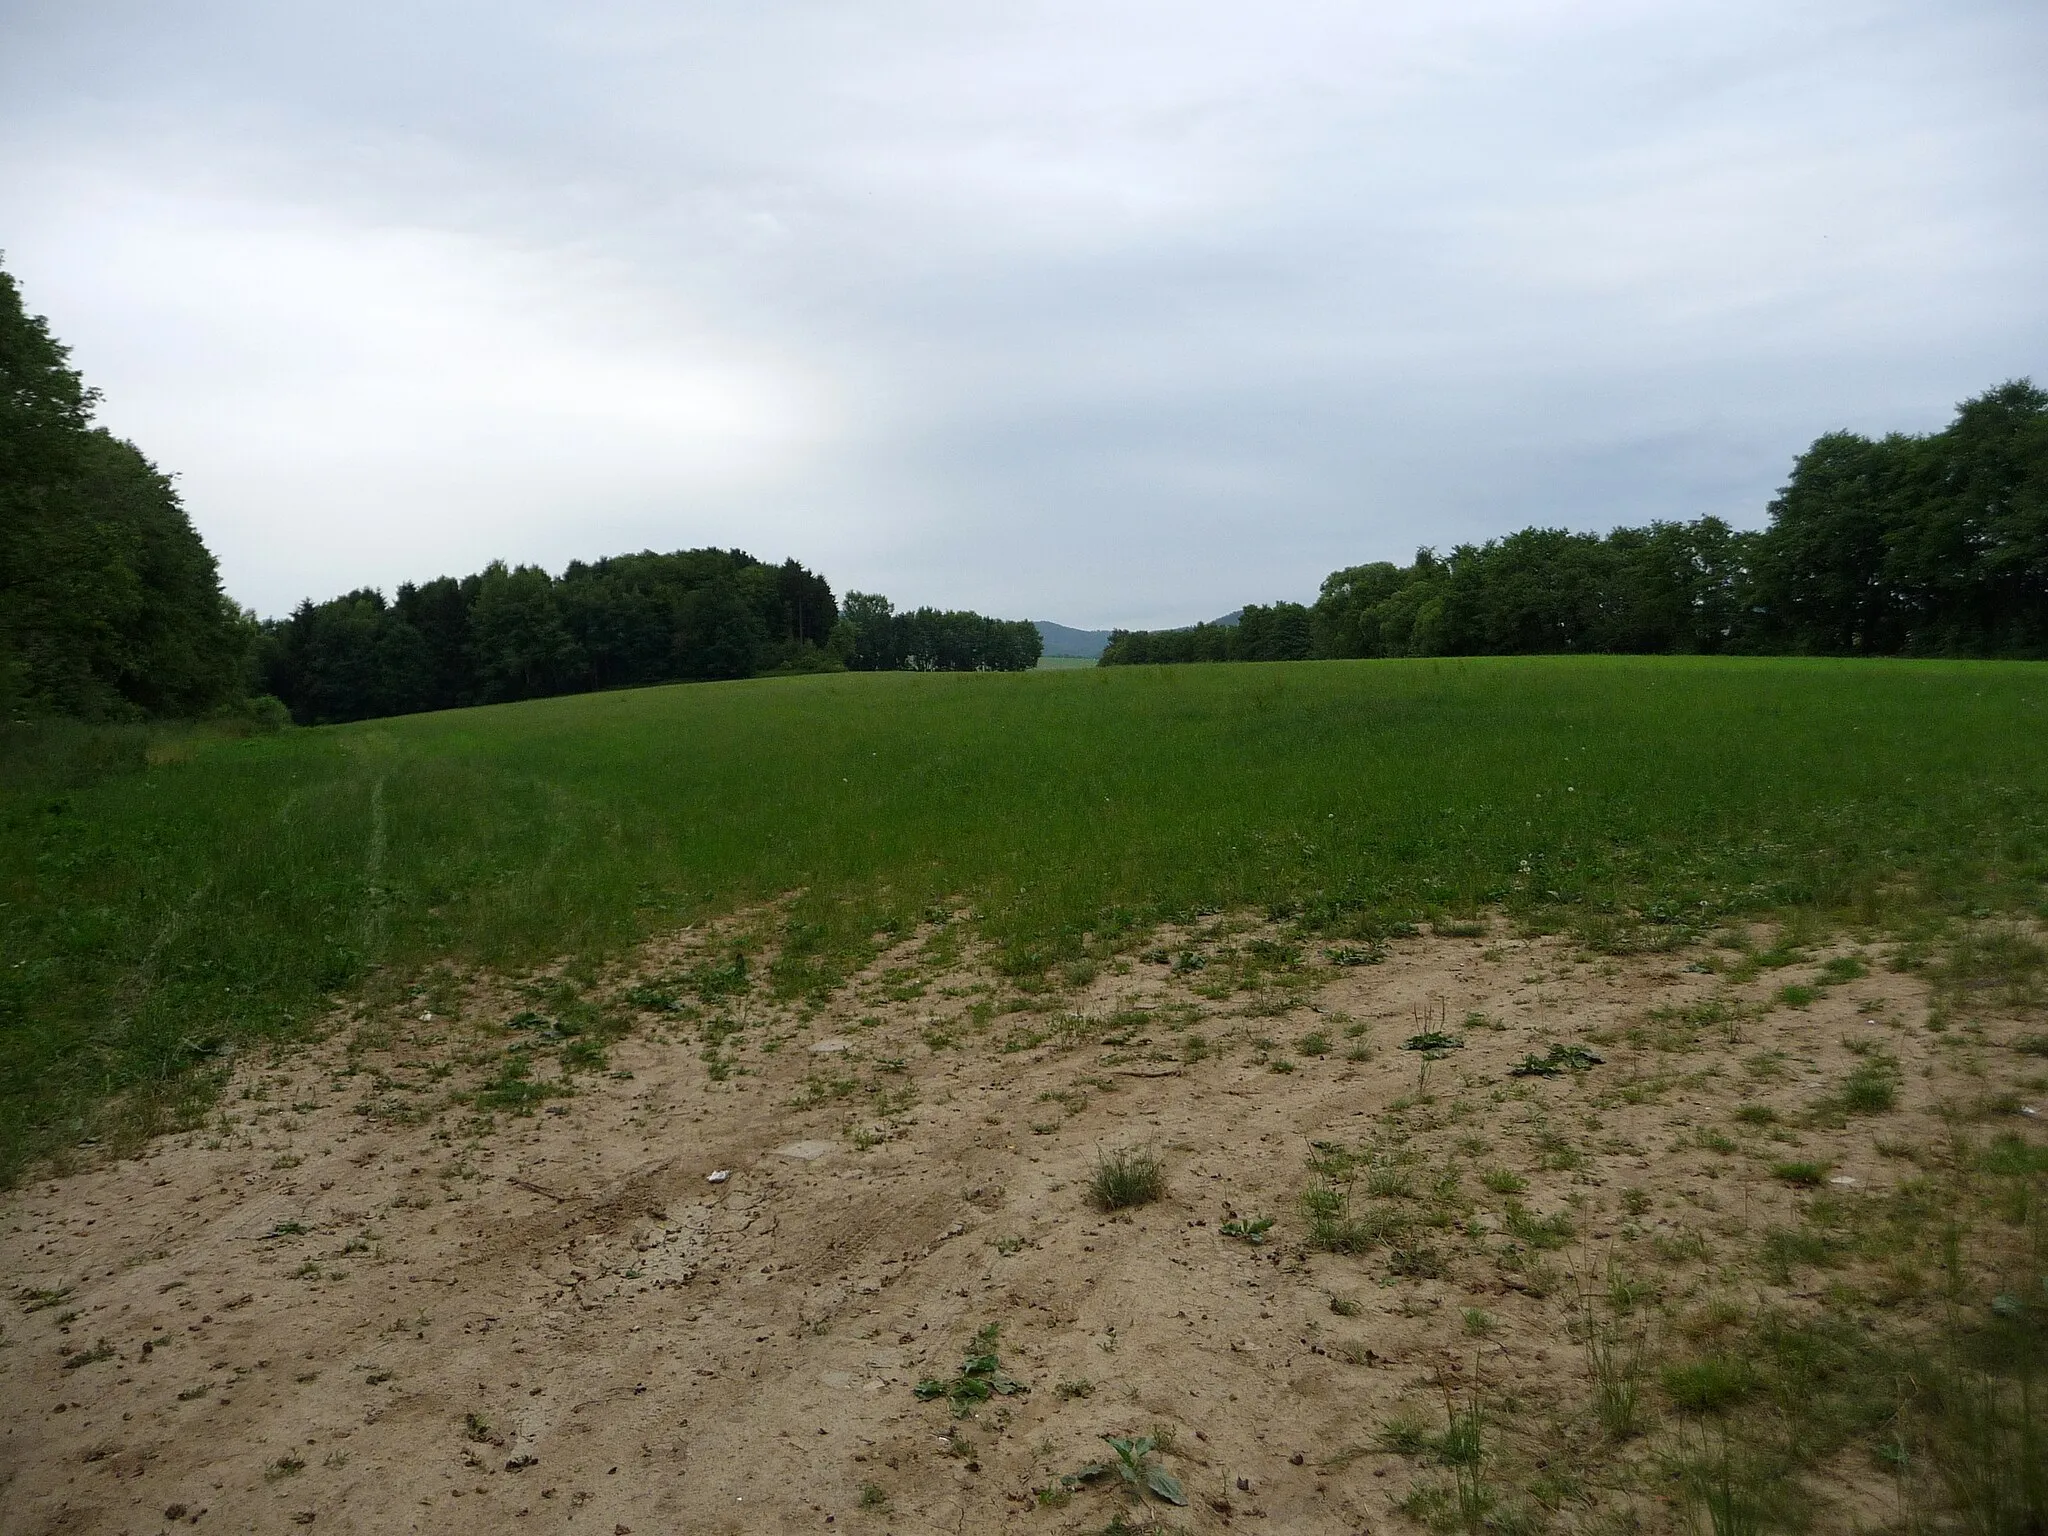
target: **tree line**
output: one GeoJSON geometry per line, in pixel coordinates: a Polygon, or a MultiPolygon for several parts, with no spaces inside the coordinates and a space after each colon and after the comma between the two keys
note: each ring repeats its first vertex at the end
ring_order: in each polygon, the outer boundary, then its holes
{"type": "Polygon", "coordinates": [[[1425,548],[1406,567],[1383,561],[1336,571],[1325,580],[1315,603],[1246,607],[1239,623],[1166,631],[1116,631],[1101,658],[1102,665],[1162,662],[1589,652],[1995,657],[2048,657],[2048,394],[2021,379],[1967,400],[1941,432],[1872,439],[1849,432],[1828,433],[1800,455],[1762,530],[1742,533],[1713,517],[1591,534],[1533,528],[1440,555],[1425,548]]]}
{"type": "Polygon", "coordinates": [[[133,445],[92,424],[99,393],[87,387],[43,318],[26,313],[16,280],[0,269],[0,723],[37,714],[91,718],[188,717],[233,704],[247,693],[246,659],[256,626],[222,594],[216,564],[185,513],[171,481],[133,445]]]}
{"type": "Polygon", "coordinates": [[[885,597],[849,592],[843,612],[826,580],[791,559],[771,566],[736,548],[641,553],[572,564],[561,574],[497,562],[470,576],[401,585],[391,600],[372,588],[298,606],[288,618],[262,622],[224,597],[215,562],[186,515],[170,480],[133,446],[91,423],[97,401],[42,318],[26,312],[16,280],[0,269],[0,723],[47,715],[106,721],[240,714],[258,723],[321,723],[649,683],[822,670],[1021,670],[1036,666],[1042,642],[1034,625],[927,607],[899,614],[885,597]]]}
{"type": "Polygon", "coordinates": [[[699,549],[663,554],[648,552],[570,564],[558,579],[539,567],[494,563],[478,574],[399,586],[392,602],[372,588],[298,607],[289,618],[261,625],[256,674],[300,723],[322,723],[653,683],[837,670],[1024,670],[1036,665],[1040,643],[1034,625],[926,608],[898,615],[885,597],[849,592],[843,611],[826,580],[791,559],[771,566],[738,549],[699,549]]]}
{"type": "MultiPolygon", "coordinates": [[[[549,572],[495,562],[476,574],[304,602],[286,619],[262,622],[232,603],[170,480],[133,445],[92,424],[98,401],[6,271],[0,271],[0,722],[47,714],[93,719],[185,718],[223,711],[317,723],[638,684],[810,670],[1022,670],[1036,665],[1043,644],[1036,625],[926,607],[900,613],[882,596],[849,592],[841,605],[826,580],[791,559],[772,566],[734,548],[623,555],[549,572]]],[[[1828,433],[1799,456],[1761,531],[1741,532],[1712,517],[1593,535],[1531,527],[1503,538],[1332,572],[1314,604],[1247,605],[1237,622],[1170,631],[1115,631],[1100,664],[1590,651],[2048,657],[2048,394],[2019,379],[1964,402],[1948,427],[1927,435],[1828,433]]]]}

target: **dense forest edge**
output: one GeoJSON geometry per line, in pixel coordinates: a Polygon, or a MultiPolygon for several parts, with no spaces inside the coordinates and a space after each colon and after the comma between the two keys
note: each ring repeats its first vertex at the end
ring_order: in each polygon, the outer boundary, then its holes
{"type": "Polygon", "coordinates": [[[86,387],[42,318],[25,314],[15,280],[0,270],[0,721],[51,715],[90,719],[190,718],[237,706],[252,690],[247,664],[258,626],[222,594],[216,563],[191,524],[170,480],[132,444],[91,423],[99,393],[86,387]]]}
{"type": "Polygon", "coordinates": [[[776,567],[735,548],[635,554],[572,564],[561,574],[495,562],[476,574],[400,585],[393,601],[371,588],[301,605],[286,619],[260,620],[224,594],[216,562],[188,518],[172,481],[135,446],[92,424],[100,394],[87,386],[43,317],[28,313],[14,277],[0,269],[0,722],[209,720],[243,730],[329,722],[663,682],[833,670],[1019,671],[1036,666],[1043,644],[1035,624],[925,607],[899,613],[886,597],[855,592],[838,601],[827,581],[791,559],[776,567]]]}
{"type": "Polygon", "coordinates": [[[1535,527],[1442,555],[1424,548],[1406,568],[1382,561],[1332,572],[1314,604],[1247,605],[1237,620],[1166,631],[1115,631],[1100,664],[1501,654],[1618,653],[2041,658],[2048,655],[2048,392],[2016,379],[1962,403],[1951,425],[1931,435],[1827,433],[1800,456],[1762,531],[1739,532],[1717,518],[1617,529],[1604,536],[1535,527]]]}
{"type": "MultiPolygon", "coordinates": [[[[287,618],[264,620],[233,603],[168,474],[91,419],[98,402],[43,319],[26,312],[15,279],[0,270],[0,722],[213,720],[241,730],[324,723],[665,682],[837,670],[1018,671],[1035,667],[1045,647],[1042,625],[927,607],[899,613],[884,596],[834,590],[795,559],[772,565],[736,548],[649,552],[572,563],[560,574],[495,561],[480,572],[302,602],[287,618]]],[[[1113,631],[1099,664],[1580,652],[2040,658],[2048,655],[2048,393],[2015,379],[1963,403],[1949,427],[1927,435],[1828,433],[1799,456],[1761,531],[1739,531],[1715,517],[1589,534],[1544,528],[1331,573],[1314,603],[1248,604],[1233,621],[1168,631],[1113,631]]]]}

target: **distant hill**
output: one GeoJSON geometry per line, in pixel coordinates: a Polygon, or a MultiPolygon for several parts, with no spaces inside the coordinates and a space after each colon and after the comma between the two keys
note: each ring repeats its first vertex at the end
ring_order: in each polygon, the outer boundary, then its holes
{"type": "MultiPolygon", "coordinates": [[[[1043,655],[1048,658],[1073,658],[1098,659],[1109,641],[1112,630],[1080,630],[1049,621],[1034,621],[1043,641],[1043,655]]],[[[1208,622],[1215,626],[1233,626],[1239,623],[1241,608],[1208,622]]]]}
{"type": "Polygon", "coordinates": [[[1109,640],[1111,632],[1106,630],[1081,630],[1048,621],[1034,621],[1044,643],[1043,655],[1050,657],[1074,657],[1092,659],[1098,658],[1109,640]]]}

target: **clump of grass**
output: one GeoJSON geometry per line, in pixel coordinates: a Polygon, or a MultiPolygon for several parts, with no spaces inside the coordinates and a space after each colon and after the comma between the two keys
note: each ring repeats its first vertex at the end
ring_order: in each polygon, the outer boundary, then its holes
{"type": "Polygon", "coordinates": [[[1409,1199],[1414,1197],[1413,1180],[1407,1171],[1399,1167],[1388,1165],[1377,1165],[1370,1168],[1366,1175],[1366,1193],[1372,1197],[1386,1199],[1409,1199]]]}
{"type": "Polygon", "coordinates": [[[1587,1363],[1594,1382],[1594,1408],[1604,1430],[1616,1442],[1631,1438],[1638,1429],[1645,1340],[1641,1332],[1624,1332],[1599,1320],[1588,1306],[1584,1317],[1587,1363]]]}
{"type": "Polygon", "coordinates": [[[567,1085],[554,1081],[538,1081],[533,1078],[531,1061],[525,1054],[509,1054],[502,1060],[497,1076],[477,1090],[474,1101],[479,1110],[530,1114],[536,1106],[550,1098],[563,1096],[571,1092],[567,1085]]]}
{"type": "Polygon", "coordinates": [[[1328,1055],[1333,1046],[1330,1037],[1325,1033],[1319,1031],[1302,1035],[1297,1042],[1297,1048],[1303,1056],[1318,1058],[1328,1055]]]}
{"type": "Polygon", "coordinates": [[[1942,1013],[1973,1013],[1988,1007],[2008,1013],[2023,1013],[2048,1004],[2048,947],[2021,928],[2002,926],[1965,932],[1932,970],[1936,991],[1942,1013]]]}
{"type": "Polygon", "coordinates": [[[1305,1192],[1302,1203],[1308,1222],[1308,1245],[1332,1253],[1363,1254],[1381,1246],[1404,1231],[1407,1222],[1396,1212],[1375,1208],[1356,1215],[1352,1214],[1349,1189],[1324,1185],[1305,1192]]]}
{"type": "Polygon", "coordinates": [[[1517,1200],[1508,1200],[1503,1211],[1503,1223],[1508,1232],[1531,1248],[1545,1251],[1561,1248],[1569,1242],[1574,1232],[1573,1223],[1568,1213],[1560,1211],[1547,1216],[1536,1216],[1517,1200]]]}
{"type": "Polygon", "coordinates": [[[1388,1258],[1389,1273],[1400,1277],[1420,1279],[1440,1278],[1448,1272],[1448,1263],[1440,1250],[1428,1243],[1413,1241],[1391,1248],[1388,1258]]]}
{"type": "Polygon", "coordinates": [[[1376,1439],[1381,1448],[1399,1455],[1416,1456],[1427,1452],[1434,1442],[1427,1422],[1412,1409],[1404,1409],[1389,1417],[1382,1425],[1376,1439]]]}
{"type": "Polygon", "coordinates": [[[1860,1115],[1874,1115],[1890,1112],[1897,1104],[1899,1080],[1896,1064],[1888,1058],[1874,1055],[1860,1064],[1844,1081],[1840,1094],[1841,1105],[1849,1113],[1860,1115]]]}
{"type": "Polygon", "coordinates": [[[1514,1195],[1526,1192],[1529,1182],[1523,1177],[1506,1168],[1496,1167],[1482,1172],[1481,1181],[1485,1188],[1497,1194],[1514,1195]]]}
{"type": "Polygon", "coordinates": [[[1712,1536],[1760,1536],[1772,1523],[1768,1518],[1764,1476],[1748,1457],[1738,1451],[1724,1432],[1715,1451],[1697,1451],[1680,1459],[1675,1469],[1690,1503],[1698,1510],[1704,1511],[1712,1536]]]}
{"type": "Polygon", "coordinates": [[[1089,1198],[1097,1208],[1106,1212],[1136,1207],[1156,1201],[1166,1192],[1166,1180],[1164,1166],[1149,1148],[1120,1149],[1099,1155],[1089,1185],[1089,1198]]]}
{"type": "Polygon", "coordinates": [[[1805,1188],[1817,1187],[1825,1181],[1833,1165],[1829,1163],[1809,1160],[1793,1160],[1773,1163],[1769,1169],[1770,1176],[1794,1187],[1805,1188]]]}
{"type": "Polygon", "coordinates": [[[1626,1316],[1638,1305],[1657,1296],[1658,1288],[1654,1282],[1632,1276],[1610,1258],[1607,1275],[1609,1305],[1617,1315],[1626,1316]]]}
{"type": "Polygon", "coordinates": [[[1758,1254],[1766,1275],[1774,1284],[1790,1285],[1794,1268],[1831,1266],[1836,1261],[1841,1244],[1826,1234],[1807,1228],[1794,1229],[1774,1228],[1767,1233],[1758,1254]]]}
{"type": "Polygon", "coordinates": [[[1353,1188],[1358,1166],[1367,1159],[1336,1142],[1316,1142],[1310,1159],[1311,1183],[1301,1196],[1301,1207],[1308,1224],[1308,1242],[1311,1247],[1330,1252],[1353,1254],[1368,1252],[1392,1240],[1408,1227],[1408,1217],[1380,1206],[1355,1213],[1353,1206],[1353,1188]]]}
{"type": "Polygon", "coordinates": [[[1745,1358],[1728,1356],[1713,1356],[1668,1366],[1661,1372],[1661,1382],[1666,1393],[1679,1408],[1692,1413],[1714,1413],[1730,1408],[1752,1394],[1760,1384],[1755,1370],[1745,1358]]]}
{"type": "Polygon", "coordinates": [[[1971,1341],[1957,1339],[1932,1371],[1928,1429],[1936,1466],[1962,1529],[1974,1533],[2030,1533],[2048,1530],[2048,1396],[2043,1379],[2048,1357],[2038,1317],[2029,1329],[2024,1306],[2009,1306],[2002,1317],[1994,1304],[1990,1336],[1971,1341]]]}

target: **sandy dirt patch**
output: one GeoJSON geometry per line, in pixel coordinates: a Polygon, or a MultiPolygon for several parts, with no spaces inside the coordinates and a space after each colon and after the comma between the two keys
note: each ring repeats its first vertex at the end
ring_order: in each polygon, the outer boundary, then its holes
{"type": "MultiPolygon", "coordinates": [[[[1484,936],[1409,938],[1374,958],[1227,929],[1165,936],[1039,1012],[990,1012],[1001,986],[972,960],[907,945],[810,1015],[753,1002],[740,1030],[706,1044],[703,1021],[650,1013],[569,1096],[485,1118],[455,1096],[491,1074],[520,997],[477,983],[460,1003],[351,1021],[322,1044],[241,1062],[208,1129],[161,1140],[135,1160],[25,1187],[0,1203],[0,1272],[9,1293],[0,1358],[0,1526],[9,1532],[312,1531],[1073,1531],[1140,1514],[1115,1488],[1062,1489],[1111,1434],[1154,1434],[1191,1504],[1150,1510],[1172,1527],[1330,1533],[1415,1528],[1399,1506],[1429,1472],[1383,1445],[1383,1426],[1405,1412],[1435,1425],[1476,1390],[1498,1397],[1502,1464],[1524,1488],[1591,1434],[1587,1354],[1571,1330],[1582,1290],[1630,1269],[1674,1312],[1729,1291],[1741,1307],[1809,1304],[1823,1278],[1726,1287],[1721,1264],[1818,1196],[1767,1174],[1773,1158],[1816,1162],[1839,1199],[1907,1178],[1947,1071],[1920,980],[1881,967],[1828,986],[1817,969],[1846,944],[1731,982],[1724,950],[1604,959],[1494,925],[1484,936]],[[1301,1201],[1322,1145],[1351,1149],[1399,1231],[1356,1255],[1312,1250],[1301,1201]],[[912,1388],[953,1374],[989,1323],[1005,1370],[1029,1389],[958,1417],[912,1388]],[[1166,1197],[1127,1213],[1091,1209],[1086,1191],[1100,1151],[1143,1144],[1166,1166],[1166,1197]],[[1881,1116],[1783,1129],[1874,1052],[1898,1065],[1899,1107],[1881,1116]],[[1601,1063],[1548,1078],[1510,1071],[1557,1042],[1586,1045],[1601,1063]],[[1431,1064],[1401,1043],[1431,1029],[1463,1041],[1431,1064]],[[1266,943],[1231,983],[1201,956],[1266,943]],[[1260,1245],[1221,1234],[1229,1220],[1272,1218],[1260,1245]],[[1767,1006],[1778,988],[1812,979],[1810,1003],[1767,1006]]],[[[1677,1526],[1668,1498],[1577,1491],[1566,1514],[1623,1504],[1650,1529],[1677,1526]]],[[[1830,1529],[1857,1514],[1853,1475],[1831,1491],[1830,1529]]],[[[682,942],[642,958],[648,974],[678,965],[682,942]]]]}

